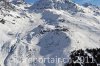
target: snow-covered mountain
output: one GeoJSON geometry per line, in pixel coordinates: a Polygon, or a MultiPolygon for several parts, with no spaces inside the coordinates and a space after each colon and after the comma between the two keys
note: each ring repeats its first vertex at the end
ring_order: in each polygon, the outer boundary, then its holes
{"type": "Polygon", "coordinates": [[[46,63],[40,63],[37,59],[33,60],[31,59],[38,58],[67,58],[67,61],[69,61],[69,58],[71,51],[81,49],[86,50],[84,49],[91,48],[100,48],[100,9],[95,8],[98,10],[98,14],[97,12],[94,12],[94,10],[88,7],[84,7],[70,1],[66,0],[40,0],[39,2],[38,0],[35,4],[31,5],[23,3],[23,4],[20,3],[16,4],[10,3],[11,6],[9,6],[10,8],[7,7],[6,9],[2,7],[4,7],[0,1],[0,9],[0,65],[3,66],[64,66],[64,63],[48,63],[47,59],[45,62],[46,63]]]}

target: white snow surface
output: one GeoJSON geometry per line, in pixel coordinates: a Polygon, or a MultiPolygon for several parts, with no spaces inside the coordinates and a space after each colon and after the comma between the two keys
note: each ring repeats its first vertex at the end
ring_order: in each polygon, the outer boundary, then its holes
{"type": "MultiPolygon", "coordinates": [[[[69,56],[71,51],[80,49],[93,48],[100,48],[100,14],[97,14],[93,9],[83,7],[76,4],[75,4],[79,10],[77,10],[77,12],[70,8],[70,11],[66,9],[67,10],[52,8],[41,9],[37,8],[33,9],[32,8],[34,5],[30,8],[28,9],[29,4],[21,4],[19,5],[15,5],[15,10],[7,9],[8,10],[2,9],[0,11],[0,20],[3,19],[5,20],[5,24],[0,23],[0,65],[3,66],[64,66],[64,63],[40,63],[36,60],[30,60],[29,62],[29,59],[36,58],[47,58],[47,57],[51,58],[55,58],[56,56],[60,58],[67,58],[69,61],[69,56]],[[81,9],[83,11],[78,11],[81,9]],[[65,29],[67,30],[64,30],[65,29]]],[[[98,13],[100,13],[100,12],[99,8],[98,11],[96,10],[98,13]]],[[[62,7],[61,4],[60,6],[62,7]]],[[[62,6],[65,7],[67,6],[62,6]]],[[[41,6],[42,8],[42,5],[41,6]]]]}

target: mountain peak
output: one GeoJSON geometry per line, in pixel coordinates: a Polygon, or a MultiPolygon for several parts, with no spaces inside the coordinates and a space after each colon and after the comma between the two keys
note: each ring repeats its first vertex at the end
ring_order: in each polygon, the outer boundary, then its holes
{"type": "Polygon", "coordinates": [[[32,8],[35,9],[50,9],[48,8],[53,9],[51,8],[60,9],[68,9],[70,7],[74,7],[76,5],[70,1],[72,0],[40,0],[38,1],[34,4],[33,4],[32,8]]]}

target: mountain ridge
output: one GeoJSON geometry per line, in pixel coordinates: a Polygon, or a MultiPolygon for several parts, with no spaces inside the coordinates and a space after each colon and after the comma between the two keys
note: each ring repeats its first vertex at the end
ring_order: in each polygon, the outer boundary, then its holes
{"type": "MultiPolygon", "coordinates": [[[[45,63],[41,63],[37,60],[32,60],[30,59],[39,58],[48,58],[46,57],[53,58],[57,58],[55,57],[63,58],[67,58],[66,64],[68,62],[70,58],[69,58],[71,51],[82,49],[84,50],[88,48],[100,48],[100,25],[100,15],[95,12],[99,12],[99,10],[98,10],[94,12],[95,9],[93,10],[89,8],[86,8],[75,3],[70,2],[68,3],[74,4],[77,6],[76,10],[75,10],[69,6],[71,8],[67,9],[66,10],[66,6],[61,6],[64,4],[62,3],[61,3],[62,5],[58,5],[62,8],[56,7],[52,8],[52,6],[48,7],[44,8],[43,9],[44,5],[34,6],[38,3],[32,5],[26,4],[16,4],[18,5],[13,4],[11,5],[15,7],[13,11],[13,9],[6,9],[2,8],[0,12],[0,36],[1,34],[0,41],[0,59],[1,57],[0,64],[2,66],[23,66],[21,65],[28,66],[64,66],[64,63],[47,63],[47,60],[45,63]],[[82,12],[77,10],[81,10],[82,8],[82,12]],[[38,8],[39,7],[41,8],[38,8]]],[[[44,0],[45,2],[48,0],[44,0]]],[[[50,4],[52,4],[53,3],[48,3],[50,4]]]]}

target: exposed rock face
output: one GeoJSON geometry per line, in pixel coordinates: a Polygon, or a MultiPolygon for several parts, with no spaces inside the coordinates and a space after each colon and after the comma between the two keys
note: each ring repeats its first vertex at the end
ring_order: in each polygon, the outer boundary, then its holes
{"type": "MultiPolygon", "coordinates": [[[[24,1],[22,0],[21,0],[19,1],[14,1],[18,3],[15,4],[11,2],[11,5],[14,6],[15,10],[11,9],[5,9],[2,2],[0,2],[0,9],[1,7],[0,14],[0,65],[3,66],[64,66],[64,64],[63,62],[59,63],[54,62],[53,64],[51,59],[49,63],[47,59],[45,62],[41,63],[38,59],[53,58],[66,58],[66,63],[70,60],[69,56],[72,56],[71,51],[75,51],[75,56],[80,52],[83,57],[85,53],[88,56],[83,50],[77,51],[76,52],[75,50],[91,48],[100,48],[100,15],[93,15],[100,12],[99,11],[97,8],[98,12],[96,10],[94,13],[95,7],[92,9],[91,9],[87,7],[87,8],[81,6],[68,0],[41,0],[37,2],[33,5],[20,3],[24,1]],[[81,9],[85,11],[83,14],[83,12],[79,12],[79,9],[81,9]]],[[[99,51],[96,56],[100,57],[100,51],[99,51]]],[[[90,54],[91,54],[90,50],[86,51],[90,54]]],[[[95,52],[94,50],[92,54],[95,52]]],[[[80,64],[76,65],[77,66],[80,64]]]]}
{"type": "Polygon", "coordinates": [[[52,8],[57,9],[67,10],[70,9],[76,10],[77,7],[76,4],[73,3],[69,0],[40,0],[36,2],[32,7],[34,9],[54,9],[52,8]]]}

